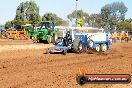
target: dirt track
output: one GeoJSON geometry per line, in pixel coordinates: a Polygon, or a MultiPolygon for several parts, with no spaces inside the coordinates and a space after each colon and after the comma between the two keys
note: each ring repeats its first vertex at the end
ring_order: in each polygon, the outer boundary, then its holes
{"type": "Polygon", "coordinates": [[[64,56],[60,54],[52,54],[48,55],[43,53],[46,52],[42,49],[33,50],[27,50],[29,49],[23,50],[11,51],[0,53],[0,88],[132,88],[132,86],[130,83],[129,85],[125,84],[121,87],[123,85],[107,84],[88,84],[81,87],[76,82],[75,77],[79,67],[81,67],[88,71],[87,72],[87,73],[92,74],[97,74],[95,73],[102,74],[112,74],[110,73],[117,74],[128,74],[132,75],[132,51],[131,46],[132,48],[132,43],[127,44],[123,43],[123,44],[118,43],[113,45],[112,50],[109,54],[79,54],[69,53],[65,56],[64,56]]]}
{"type": "Polygon", "coordinates": [[[34,50],[39,49],[44,49],[48,47],[53,47],[53,44],[49,44],[39,43],[33,43],[33,41],[31,40],[0,40],[0,52],[4,52],[8,51],[12,52],[11,51],[13,52],[15,50],[20,50],[18,51],[23,50],[31,50],[36,49],[34,50]]]}
{"type": "Polygon", "coordinates": [[[29,44],[33,44],[33,41],[31,40],[11,40],[13,39],[8,40],[4,39],[0,39],[0,45],[18,45],[29,44]]]}

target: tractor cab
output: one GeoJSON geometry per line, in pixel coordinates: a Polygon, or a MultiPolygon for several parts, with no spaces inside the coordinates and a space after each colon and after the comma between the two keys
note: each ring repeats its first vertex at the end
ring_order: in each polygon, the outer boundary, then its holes
{"type": "Polygon", "coordinates": [[[48,33],[49,36],[53,30],[54,32],[54,23],[50,21],[43,21],[41,22],[40,31],[42,31],[46,30],[48,33]]]}
{"type": "Polygon", "coordinates": [[[40,24],[40,26],[37,31],[34,32],[34,39],[33,37],[34,42],[45,41],[47,41],[49,43],[53,42],[55,40],[54,37],[55,39],[55,34],[54,23],[50,21],[42,21],[40,24]]]}

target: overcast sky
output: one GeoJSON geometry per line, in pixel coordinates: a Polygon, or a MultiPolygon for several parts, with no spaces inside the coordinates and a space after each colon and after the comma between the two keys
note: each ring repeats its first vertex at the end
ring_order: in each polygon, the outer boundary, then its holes
{"type": "MultiPolygon", "coordinates": [[[[67,19],[67,13],[68,15],[71,11],[75,10],[75,4],[76,6],[75,1],[77,0],[34,0],[38,5],[40,8],[40,14],[41,16],[47,12],[51,12],[55,13],[59,16],[64,19],[67,19]]],[[[111,3],[116,1],[120,1],[124,2],[124,3],[128,8],[128,12],[126,14],[126,18],[132,18],[132,1],[130,0],[79,0],[78,3],[78,9],[81,9],[90,14],[93,13],[99,13],[102,6],[104,6],[106,4],[111,3]]],[[[1,0],[0,3],[0,24],[4,24],[6,21],[10,21],[10,20],[14,19],[15,14],[17,6],[22,2],[26,1],[30,1],[28,0],[1,0]]]]}

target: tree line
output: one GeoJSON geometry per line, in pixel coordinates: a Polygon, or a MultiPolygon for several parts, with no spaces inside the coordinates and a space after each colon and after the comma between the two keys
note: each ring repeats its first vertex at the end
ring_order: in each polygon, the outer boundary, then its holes
{"type": "MultiPolygon", "coordinates": [[[[125,19],[126,11],[127,13],[128,9],[123,2],[115,2],[108,4],[104,5],[101,9],[100,13],[94,13],[89,15],[88,13],[83,11],[84,10],[76,10],[67,15],[68,21],[65,20],[60,17],[56,16],[58,15],[54,13],[46,13],[42,16],[40,16],[39,11],[39,7],[36,3],[35,1],[26,1],[26,2],[19,3],[21,4],[17,7],[16,12],[16,14],[13,20],[5,23],[5,28],[7,29],[13,27],[18,29],[22,27],[22,25],[27,24],[31,24],[37,26],[39,26],[40,21],[52,21],[54,22],[56,26],[68,26],[69,24],[69,22],[74,23],[75,23],[76,18],[80,18],[83,19],[82,25],[85,26],[96,27],[100,27],[104,28],[108,31],[109,31],[116,28],[118,30],[122,30],[126,29],[128,30],[132,30],[132,19],[125,19]]],[[[75,26],[75,24],[72,24],[72,26],[75,26]]]]}

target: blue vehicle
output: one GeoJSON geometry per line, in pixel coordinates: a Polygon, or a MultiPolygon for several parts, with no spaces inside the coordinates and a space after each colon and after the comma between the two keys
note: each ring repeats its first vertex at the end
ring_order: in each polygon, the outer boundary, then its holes
{"type": "Polygon", "coordinates": [[[71,49],[71,46],[65,46],[61,43],[57,43],[59,44],[55,45],[53,49],[49,49],[48,53],[63,53],[61,54],[66,55],[67,51],[71,49]]]}
{"type": "MultiPolygon", "coordinates": [[[[82,49],[86,49],[84,50],[89,49],[94,49],[98,52],[103,51],[101,52],[105,52],[110,48],[111,44],[108,36],[108,33],[77,33],[75,36],[75,40],[77,41],[76,39],[78,38],[80,40],[77,40],[83,43],[82,44],[82,49]]],[[[80,45],[79,43],[78,47],[80,45]]],[[[75,44],[77,44],[76,42],[75,44]]]]}
{"type": "Polygon", "coordinates": [[[98,52],[103,51],[101,52],[105,52],[110,48],[111,44],[110,41],[108,37],[108,33],[75,33],[74,35],[74,39],[72,36],[70,32],[69,31],[66,33],[66,37],[59,40],[61,41],[57,42],[56,40],[56,43],[53,49],[48,49],[47,52],[50,53],[63,53],[65,55],[67,52],[68,51],[70,50],[76,53],[80,53],[86,51],[90,49],[93,49],[97,51],[98,52]]]}
{"type": "Polygon", "coordinates": [[[70,36],[70,34],[71,33],[67,32],[65,38],[63,38],[61,37],[56,40],[55,45],[53,48],[49,49],[47,49],[46,53],[63,53],[61,54],[66,55],[67,52],[71,50],[72,50],[72,40],[70,36]]]}

